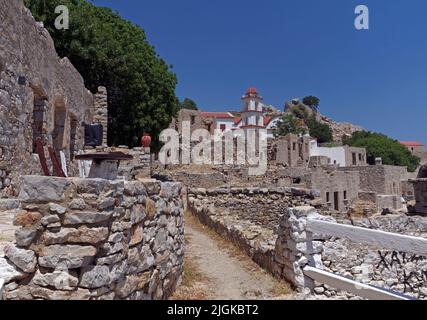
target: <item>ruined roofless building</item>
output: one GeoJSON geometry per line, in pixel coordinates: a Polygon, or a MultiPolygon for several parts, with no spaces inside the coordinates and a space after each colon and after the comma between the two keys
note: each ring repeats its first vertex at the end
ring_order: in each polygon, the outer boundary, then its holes
{"type": "Polygon", "coordinates": [[[29,10],[25,8],[22,0],[0,0],[0,141],[0,197],[8,197],[15,196],[20,175],[33,174],[41,174],[40,164],[34,148],[35,139],[40,138],[65,154],[69,175],[77,174],[72,163],[73,155],[84,147],[84,130],[83,123],[91,124],[93,121],[102,123],[106,132],[107,123],[106,91],[102,88],[95,98],[85,87],[84,80],[67,58],[62,59],[57,55],[53,41],[47,30],[35,21],[29,10]]]}

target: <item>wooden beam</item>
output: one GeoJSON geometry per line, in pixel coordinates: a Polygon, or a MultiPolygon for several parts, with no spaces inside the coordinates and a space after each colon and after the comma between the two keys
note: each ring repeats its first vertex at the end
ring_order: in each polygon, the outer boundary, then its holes
{"type": "Polygon", "coordinates": [[[51,160],[53,167],[54,173],[55,171],[55,176],[58,177],[64,178],[66,177],[65,174],[62,169],[56,152],[52,146],[50,146],[49,145],[48,150],[51,160]]]}
{"type": "Polygon", "coordinates": [[[340,276],[318,269],[311,267],[305,267],[304,270],[304,274],[312,279],[321,283],[337,289],[343,291],[353,294],[366,299],[373,300],[416,300],[416,299],[394,292],[384,289],[375,287],[365,284],[340,276]]]}
{"type": "Polygon", "coordinates": [[[50,172],[48,168],[46,159],[44,151],[44,145],[41,139],[42,138],[37,138],[36,143],[35,141],[36,147],[36,151],[39,157],[39,159],[43,172],[45,176],[51,176],[50,172]]]}
{"type": "Polygon", "coordinates": [[[377,246],[391,251],[406,252],[425,257],[427,257],[427,239],[393,233],[385,232],[380,230],[376,230],[334,223],[316,220],[307,220],[307,230],[317,234],[340,238],[344,238],[358,243],[377,246]]]}

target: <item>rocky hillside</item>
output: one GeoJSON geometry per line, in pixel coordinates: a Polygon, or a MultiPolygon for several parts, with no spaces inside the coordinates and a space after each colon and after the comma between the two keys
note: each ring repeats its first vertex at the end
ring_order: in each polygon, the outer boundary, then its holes
{"type": "Polygon", "coordinates": [[[292,101],[286,102],[285,107],[285,113],[289,112],[299,117],[302,116],[306,119],[314,114],[318,122],[324,123],[330,126],[333,132],[333,137],[335,142],[342,142],[342,138],[346,136],[351,136],[355,132],[366,130],[359,126],[349,123],[340,123],[333,120],[321,114],[319,110],[315,109],[303,104],[299,99],[293,99],[292,101]]]}

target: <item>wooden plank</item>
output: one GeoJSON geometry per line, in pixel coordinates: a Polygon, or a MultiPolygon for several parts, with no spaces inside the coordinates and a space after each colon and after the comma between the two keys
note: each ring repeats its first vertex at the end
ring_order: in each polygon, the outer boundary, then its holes
{"type": "Polygon", "coordinates": [[[318,269],[311,267],[305,267],[304,270],[304,274],[314,280],[321,283],[337,289],[343,291],[353,294],[366,299],[373,300],[417,300],[410,297],[394,292],[384,289],[375,287],[365,284],[340,276],[318,269]]]}
{"type": "Polygon", "coordinates": [[[51,160],[53,167],[56,178],[57,177],[65,178],[66,177],[60,165],[57,154],[51,145],[50,147],[49,145],[48,149],[51,160]]]}
{"type": "Polygon", "coordinates": [[[316,220],[307,220],[307,230],[317,234],[325,235],[340,238],[344,238],[359,243],[377,246],[387,250],[411,253],[420,256],[427,257],[427,239],[393,233],[385,232],[380,230],[376,230],[334,223],[316,220]]]}
{"type": "Polygon", "coordinates": [[[2,279],[0,279],[0,300],[3,300],[3,292],[4,280],[2,279]]]}
{"type": "Polygon", "coordinates": [[[44,145],[41,139],[42,138],[38,138],[35,143],[36,145],[36,151],[39,157],[39,159],[43,172],[45,176],[51,176],[48,168],[46,159],[44,151],[44,145]]]}

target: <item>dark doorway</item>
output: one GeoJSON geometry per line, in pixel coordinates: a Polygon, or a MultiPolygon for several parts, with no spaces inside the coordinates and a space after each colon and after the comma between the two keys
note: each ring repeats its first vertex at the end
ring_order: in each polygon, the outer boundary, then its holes
{"type": "Polygon", "coordinates": [[[64,135],[66,116],[66,110],[65,105],[61,103],[62,104],[57,104],[55,105],[54,114],[54,129],[52,135],[53,145],[58,155],[63,148],[64,135]]]}
{"type": "Polygon", "coordinates": [[[339,194],[338,192],[334,192],[334,209],[335,211],[339,211],[339,194]]]}

